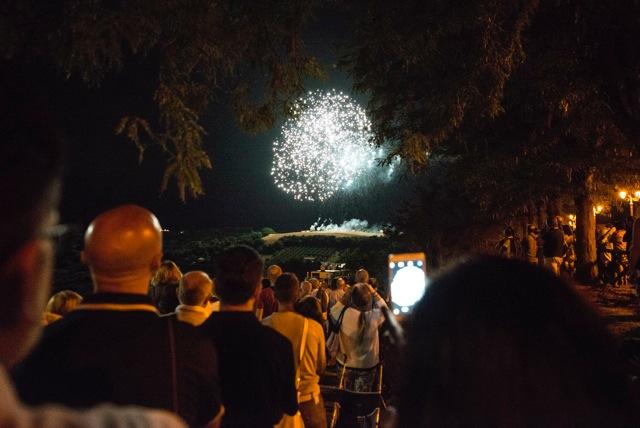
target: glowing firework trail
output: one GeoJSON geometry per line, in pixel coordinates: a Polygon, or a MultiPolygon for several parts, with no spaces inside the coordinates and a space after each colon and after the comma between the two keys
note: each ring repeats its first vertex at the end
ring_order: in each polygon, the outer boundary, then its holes
{"type": "Polygon", "coordinates": [[[324,201],[339,191],[353,186],[375,166],[376,151],[369,143],[371,136],[371,124],[364,110],[345,94],[332,90],[327,92],[321,91],[310,92],[294,104],[292,117],[286,121],[282,128],[281,136],[273,145],[274,155],[271,174],[278,187],[298,200],[317,201],[324,201]]]}

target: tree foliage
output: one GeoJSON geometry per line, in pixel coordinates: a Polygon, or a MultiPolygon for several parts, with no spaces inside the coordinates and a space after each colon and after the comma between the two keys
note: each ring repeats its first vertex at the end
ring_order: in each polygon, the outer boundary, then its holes
{"type": "MultiPolygon", "coordinates": [[[[479,215],[492,205],[497,212],[517,215],[531,200],[563,192],[576,197],[576,204],[590,204],[595,186],[637,171],[640,128],[640,53],[635,42],[640,35],[640,3],[636,0],[604,2],[569,0],[477,0],[473,2],[431,0],[426,2],[409,1],[396,4],[380,1],[368,2],[356,15],[361,16],[354,41],[346,46],[343,64],[352,72],[356,88],[371,94],[370,109],[378,144],[388,141],[395,145],[391,155],[399,155],[413,167],[430,166],[443,156],[456,160],[462,180],[476,189],[470,196],[479,215]]],[[[447,186],[454,191],[459,185],[452,180],[447,186]]]]}
{"type": "Polygon", "coordinates": [[[260,131],[272,125],[278,112],[286,111],[292,100],[302,92],[305,76],[322,76],[322,69],[314,57],[307,53],[300,34],[314,7],[313,0],[280,1],[170,0],[61,0],[49,2],[34,0],[6,0],[0,7],[0,52],[5,59],[42,59],[56,65],[67,77],[78,76],[89,85],[98,85],[108,76],[125,68],[131,61],[145,57],[154,60],[156,88],[152,96],[159,113],[153,117],[126,116],[116,125],[116,133],[125,135],[134,142],[142,154],[149,144],[160,146],[168,159],[162,183],[163,190],[174,177],[181,197],[201,195],[204,191],[199,174],[203,168],[211,168],[211,162],[203,146],[204,129],[198,119],[216,95],[229,94],[239,125],[250,131],[260,131]]]}

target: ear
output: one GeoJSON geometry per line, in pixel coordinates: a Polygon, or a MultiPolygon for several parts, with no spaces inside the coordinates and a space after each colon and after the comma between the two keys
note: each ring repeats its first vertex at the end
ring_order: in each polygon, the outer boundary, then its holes
{"type": "Polygon", "coordinates": [[[22,287],[24,283],[31,282],[37,271],[40,258],[38,244],[36,240],[31,240],[23,245],[9,260],[8,265],[9,273],[10,271],[15,281],[18,281],[18,286],[22,287]]]}
{"type": "Polygon", "coordinates": [[[258,301],[260,295],[262,290],[262,284],[260,279],[252,297],[257,301],[258,301]]]}
{"type": "Polygon", "coordinates": [[[154,272],[159,269],[159,268],[161,265],[163,255],[162,251],[154,256],[151,262],[151,266],[150,267],[152,272],[154,272]]]}
{"type": "MultiPolygon", "coordinates": [[[[39,322],[39,314],[44,308],[35,308],[39,302],[37,297],[44,291],[36,289],[43,286],[39,280],[42,268],[43,258],[42,250],[37,239],[32,239],[23,245],[9,260],[7,266],[7,272],[12,279],[17,293],[17,300],[13,303],[19,310],[19,316],[24,320],[31,322],[39,322]]],[[[48,290],[45,291],[48,295],[48,290]]]]}

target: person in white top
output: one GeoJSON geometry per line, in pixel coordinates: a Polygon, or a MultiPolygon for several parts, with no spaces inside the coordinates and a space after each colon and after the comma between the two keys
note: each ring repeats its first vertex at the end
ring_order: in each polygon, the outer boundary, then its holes
{"type": "Polygon", "coordinates": [[[336,359],[340,366],[345,367],[345,388],[357,391],[369,391],[373,387],[372,383],[375,378],[375,369],[380,362],[378,330],[386,320],[381,308],[386,306],[384,301],[367,283],[357,283],[346,293],[341,302],[336,303],[331,310],[332,321],[337,322],[343,313],[339,336],[340,350],[336,359]]]}
{"type": "Polygon", "coordinates": [[[42,314],[51,290],[54,259],[54,240],[61,230],[56,224],[58,220],[58,205],[61,192],[62,147],[46,120],[41,108],[41,100],[37,101],[24,90],[32,85],[4,69],[0,69],[0,191],[3,196],[3,208],[0,212],[0,289],[5,298],[0,299],[0,313],[2,317],[0,324],[0,426],[21,428],[32,427],[163,427],[186,427],[180,419],[167,412],[130,407],[124,408],[109,406],[79,412],[55,406],[27,407],[19,401],[6,372],[27,355],[39,338],[42,328],[42,314]]]}
{"type": "Polygon", "coordinates": [[[263,320],[263,324],[273,328],[290,340],[293,346],[294,359],[299,374],[298,393],[299,408],[303,419],[305,428],[326,428],[326,413],[319,386],[319,375],[324,372],[326,363],[324,331],[319,323],[309,318],[304,317],[294,311],[294,305],[299,296],[299,281],[294,273],[285,273],[276,280],[274,291],[278,304],[278,311],[263,320]]]}
{"type": "MultiPolygon", "coordinates": [[[[202,271],[191,271],[182,276],[178,289],[178,298],[181,304],[176,307],[175,312],[177,319],[195,326],[201,325],[215,309],[211,299],[213,288],[213,283],[208,274],[202,271]]],[[[219,302],[216,302],[218,307],[219,311],[219,302]]]]}

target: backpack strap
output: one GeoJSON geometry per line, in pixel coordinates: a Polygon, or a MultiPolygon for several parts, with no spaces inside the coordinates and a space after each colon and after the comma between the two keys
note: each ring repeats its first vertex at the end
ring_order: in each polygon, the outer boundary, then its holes
{"type": "Polygon", "coordinates": [[[173,316],[167,317],[168,327],[168,335],[170,348],[171,368],[172,404],[173,409],[174,413],[178,414],[179,412],[178,386],[177,371],[176,354],[175,337],[173,320],[173,316]]]}

